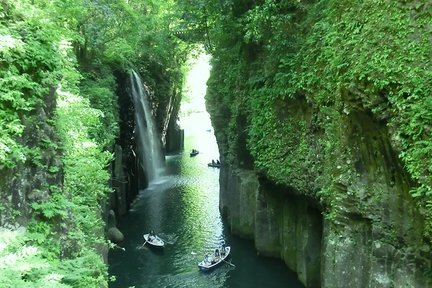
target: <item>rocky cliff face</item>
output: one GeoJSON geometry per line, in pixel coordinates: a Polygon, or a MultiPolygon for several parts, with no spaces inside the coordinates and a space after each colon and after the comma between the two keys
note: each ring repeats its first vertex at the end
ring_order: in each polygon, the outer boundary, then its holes
{"type": "Polygon", "coordinates": [[[260,180],[254,171],[250,170],[225,168],[221,167],[221,181],[220,207],[223,214],[228,220],[232,233],[248,238],[254,239],[256,248],[260,255],[280,258],[284,260],[288,267],[297,272],[300,280],[308,287],[320,287],[320,267],[322,232],[322,217],[318,209],[314,206],[314,202],[283,188],[275,186],[267,181],[260,180]]]}
{"type": "Polygon", "coordinates": [[[246,170],[232,170],[224,167],[221,171],[221,189],[220,206],[224,215],[228,220],[232,233],[245,237],[254,239],[257,250],[260,255],[282,258],[289,268],[297,272],[300,280],[308,287],[320,287],[320,264],[322,232],[322,218],[318,210],[312,207],[308,201],[297,195],[292,194],[288,191],[284,191],[277,187],[260,183],[254,171],[246,170]]]}
{"type": "Polygon", "coordinates": [[[50,93],[44,97],[45,104],[35,109],[32,114],[23,116],[25,125],[25,129],[23,135],[17,140],[21,145],[27,146],[29,151],[33,149],[41,155],[34,154],[32,159],[29,152],[27,156],[21,155],[25,158],[17,162],[16,166],[10,169],[1,168],[0,185],[0,196],[2,209],[0,215],[0,226],[6,227],[10,224],[24,226],[30,220],[31,208],[31,203],[45,203],[51,196],[51,186],[60,186],[63,181],[61,154],[57,148],[58,138],[54,128],[51,124],[56,103],[54,89],[51,89],[50,93]]]}
{"type": "Polygon", "coordinates": [[[430,172],[431,162],[430,122],[432,111],[429,107],[432,74],[430,68],[431,39],[430,20],[431,2],[389,1],[328,1],[234,1],[236,9],[228,9],[216,24],[222,37],[215,37],[212,66],[206,98],[225,170],[221,171],[221,207],[235,233],[254,239],[259,253],[282,258],[292,268],[307,287],[427,287],[432,285],[431,267],[432,211],[430,172]]]}
{"type": "Polygon", "coordinates": [[[233,233],[255,240],[255,245],[259,254],[282,258],[289,268],[297,272],[300,280],[308,287],[429,287],[431,280],[428,274],[431,265],[430,256],[430,246],[422,237],[424,220],[409,193],[410,180],[402,168],[390,145],[386,128],[373,121],[368,115],[358,114],[345,116],[341,137],[352,152],[348,158],[335,151],[332,168],[324,173],[335,173],[331,191],[326,191],[332,202],[324,206],[316,198],[304,197],[312,191],[298,191],[288,187],[274,184],[255,171],[232,167],[222,168],[220,182],[221,186],[220,207],[227,219],[233,233]],[[344,164],[338,165],[338,158],[345,158],[344,164]]]}
{"type": "Polygon", "coordinates": [[[324,220],[323,263],[323,287],[339,286],[348,283],[355,287],[427,287],[432,284],[428,273],[431,263],[428,257],[430,246],[423,238],[424,226],[424,219],[409,193],[412,184],[407,174],[402,167],[390,143],[387,128],[364,113],[352,113],[345,117],[344,132],[341,136],[351,151],[345,165],[334,167],[343,171],[334,183],[332,211],[324,220]]]}

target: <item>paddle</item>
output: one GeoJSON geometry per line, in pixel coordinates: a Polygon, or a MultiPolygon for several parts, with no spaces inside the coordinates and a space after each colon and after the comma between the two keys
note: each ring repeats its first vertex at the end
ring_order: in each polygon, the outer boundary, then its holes
{"type": "Polygon", "coordinates": [[[139,247],[137,248],[140,249],[143,247],[144,247],[144,246],[147,242],[147,240],[145,240],[145,242],[139,247]]]}
{"type": "Polygon", "coordinates": [[[223,260],[222,261],[224,262],[235,268],[236,266],[230,262],[223,260]]]}

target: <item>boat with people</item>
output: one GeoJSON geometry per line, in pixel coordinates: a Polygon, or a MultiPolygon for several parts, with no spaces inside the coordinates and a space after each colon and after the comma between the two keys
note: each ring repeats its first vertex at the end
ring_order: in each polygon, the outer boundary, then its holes
{"type": "Polygon", "coordinates": [[[165,244],[165,243],[160,237],[155,234],[154,235],[153,229],[150,233],[142,235],[145,241],[143,245],[142,246],[146,244],[147,243],[154,247],[161,248],[163,248],[165,244]]]}
{"type": "Polygon", "coordinates": [[[199,154],[199,151],[195,149],[191,149],[193,150],[190,152],[190,157],[193,157],[199,154]]]}
{"type": "Polygon", "coordinates": [[[222,247],[215,250],[214,255],[211,256],[206,254],[205,259],[198,263],[198,267],[203,271],[207,271],[211,270],[222,263],[225,262],[231,265],[231,266],[235,266],[234,265],[226,261],[225,259],[229,256],[231,248],[230,246],[222,246],[222,247]]]}
{"type": "Polygon", "coordinates": [[[221,167],[221,164],[219,160],[215,161],[213,159],[211,163],[208,163],[209,168],[210,167],[219,168],[221,167]]]}

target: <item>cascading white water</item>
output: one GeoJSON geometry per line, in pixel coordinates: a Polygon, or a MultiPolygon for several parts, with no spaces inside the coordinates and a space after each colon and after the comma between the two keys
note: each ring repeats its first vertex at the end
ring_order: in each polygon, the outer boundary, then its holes
{"type": "Polygon", "coordinates": [[[158,180],[161,175],[165,165],[160,142],[153,117],[152,111],[150,107],[148,93],[141,80],[140,76],[134,71],[132,71],[131,76],[132,95],[135,109],[135,132],[137,144],[139,149],[138,153],[139,161],[145,175],[147,175],[147,179],[149,184],[158,180]]]}

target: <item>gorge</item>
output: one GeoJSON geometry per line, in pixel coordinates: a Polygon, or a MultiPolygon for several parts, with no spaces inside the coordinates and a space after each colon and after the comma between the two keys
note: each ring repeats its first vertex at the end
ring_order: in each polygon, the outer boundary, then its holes
{"type": "Polygon", "coordinates": [[[219,209],[231,234],[251,240],[260,257],[281,259],[305,287],[432,287],[431,238],[432,233],[431,166],[432,73],[431,64],[432,30],[432,1],[356,1],[275,0],[173,1],[92,1],[5,0],[0,5],[0,242],[0,283],[5,287],[39,287],[51,284],[55,287],[107,287],[110,280],[107,265],[108,250],[120,246],[125,236],[117,227],[118,218],[126,217],[140,194],[156,177],[164,156],[184,150],[185,136],[178,124],[188,57],[202,46],[211,57],[211,74],[207,83],[206,106],[211,118],[222,164],[219,177],[219,209]],[[161,156],[156,156],[147,136],[139,133],[148,123],[135,113],[155,118],[153,133],[161,145],[161,156]],[[143,100],[139,95],[148,95],[149,107],[143,100]]]}

